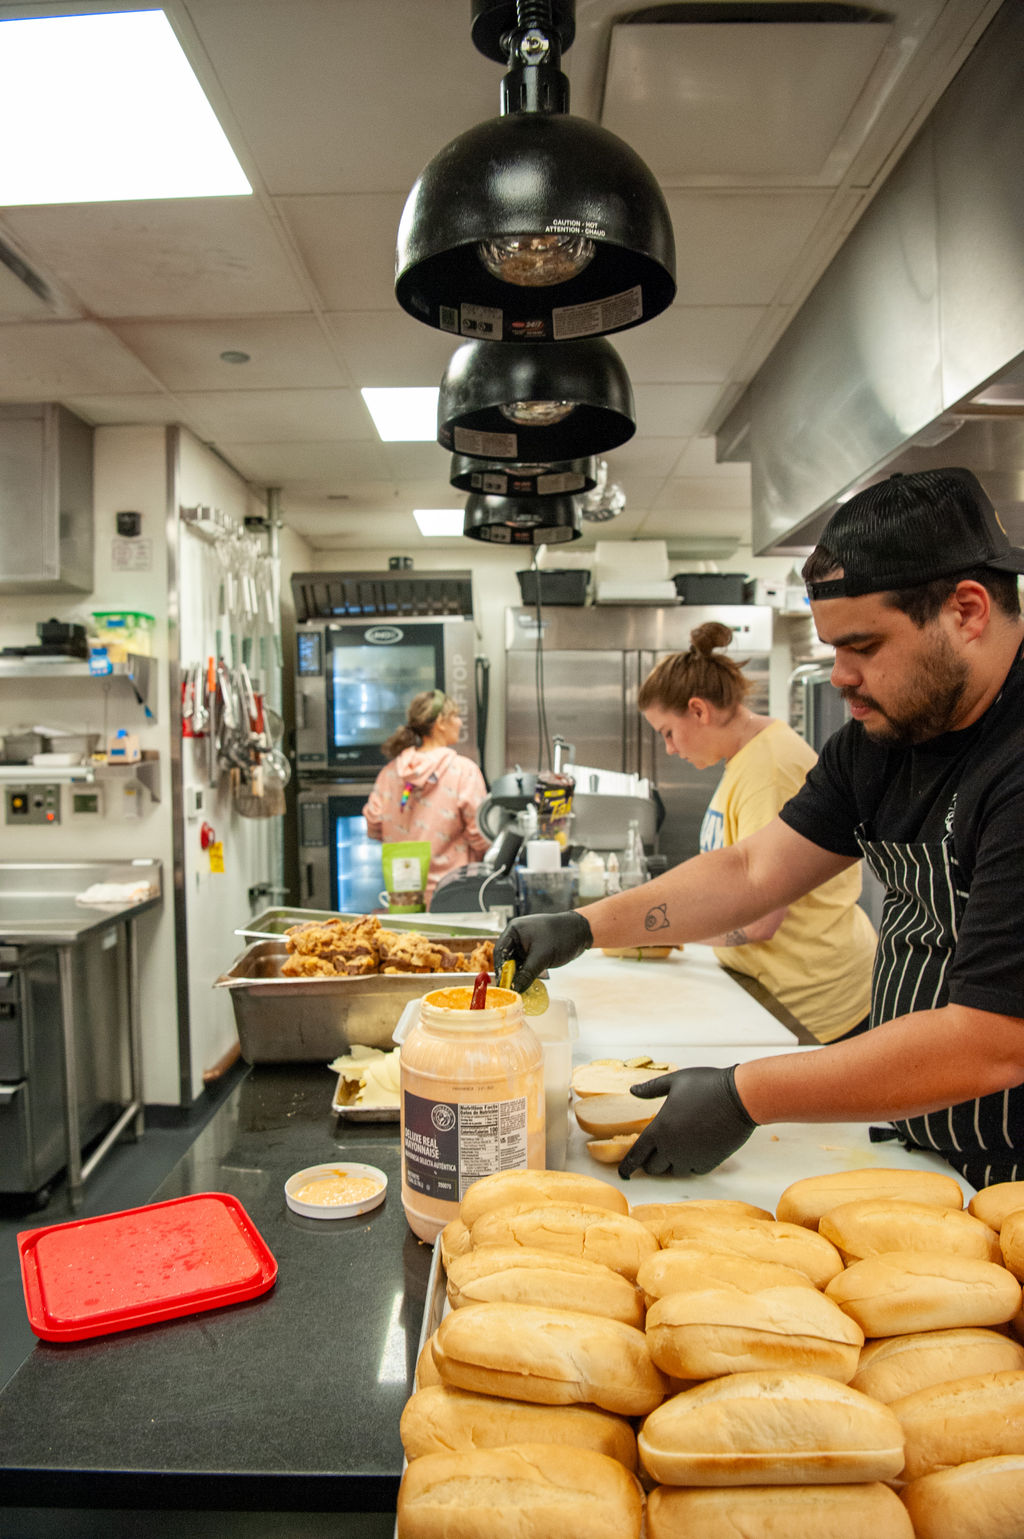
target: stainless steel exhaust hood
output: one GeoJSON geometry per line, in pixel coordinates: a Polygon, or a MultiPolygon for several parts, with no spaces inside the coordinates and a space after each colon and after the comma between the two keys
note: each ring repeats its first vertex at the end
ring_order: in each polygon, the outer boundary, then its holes
{"type": "Polygon", "coordinates": [[[1016,540],[1024,538],[1024,206],[1019,189],[1024,153],[1024,6],[1004,5],[902,159],[717,435],[719,458],[751,460],[755,554],[792,554],[812,546],[827,517],[843,497],[886,472],[960,463],[977,471],[1016,540]]]}

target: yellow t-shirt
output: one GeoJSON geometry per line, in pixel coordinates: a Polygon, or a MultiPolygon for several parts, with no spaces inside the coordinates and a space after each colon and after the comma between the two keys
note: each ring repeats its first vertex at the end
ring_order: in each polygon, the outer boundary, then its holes
{"type": "MultiPolygon", "coordinates": [[[[771,940],[715,950],[721,964],[755,978],[821,1042],[832,1041],[857,1024],[869,1011],[872,967],[877,937],[870,919],[857,902],[861,891],[861,872],[858,864],[791,904],[782,923],[771,940]]],[[[815,751],[783,721],[774,719],[729,760],[704,816],[700,837],[701,852],[731,845],[769,823],[798,790],[816,759],[815,751]]]]}

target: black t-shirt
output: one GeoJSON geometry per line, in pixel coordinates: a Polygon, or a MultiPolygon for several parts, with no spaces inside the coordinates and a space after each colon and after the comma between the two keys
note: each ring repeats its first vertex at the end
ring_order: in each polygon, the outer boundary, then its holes
{"type": "Polygon", "coordinates": [[[911,748],[884,747],[870,740],[859,722],[849,722],[828,740],[801,790],[783,807],[780,816],[793,829],[821,847],[840,854],[860,856],[856,830],[869,840],[908,844],[940,844],[950,822],[957,879],[965,902],[947,978],[947,1001],[980,1010],[1024,1017],[1024,660],[1019,652],[1000,693],[983,717],[969,727],[911,748]]]}

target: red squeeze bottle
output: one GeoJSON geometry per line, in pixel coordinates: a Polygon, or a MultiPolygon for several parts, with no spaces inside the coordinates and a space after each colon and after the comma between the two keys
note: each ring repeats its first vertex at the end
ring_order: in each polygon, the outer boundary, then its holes
{"type": "Polygon", "coordinates": [[[470,1006],[470,1010],[478,1010],[486,1008],[486,996],[491,974],[487,971],[481,971],[477,975],[474,983],[470,1006]]]}

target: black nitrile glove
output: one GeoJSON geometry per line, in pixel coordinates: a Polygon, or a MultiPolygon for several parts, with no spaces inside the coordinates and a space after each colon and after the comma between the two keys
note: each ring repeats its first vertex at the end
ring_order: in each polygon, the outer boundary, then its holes
{"type": "Polygon", "coordinates": [[[631,1087],[631,1093],[645,1100],[665,1096],[665,1104],[651,1123],[641,1133],[617,1168],[623,1179],[642,1167],[649,1174],[701,1175],[708,1173],[744,1144],[757,1124],[750,1118],[734,1084],[735,1066],[726,1069],[698,1067],[679,1070],[631,1087]]]}
{"type": "Polygon", "coordinates": [[[513,960],[517,964],[512,986],[522,994],[545,969],[565,965],[581,955],[593,944],[592,931],[586,918],[575,910],[562,913],[525,916],[511,921],[496,942],[494,950],[494,972],[499,975],[504,961],[513,960]]]}

